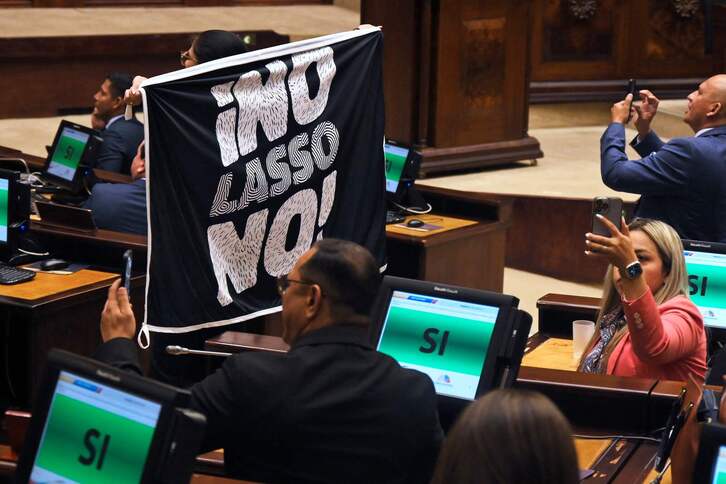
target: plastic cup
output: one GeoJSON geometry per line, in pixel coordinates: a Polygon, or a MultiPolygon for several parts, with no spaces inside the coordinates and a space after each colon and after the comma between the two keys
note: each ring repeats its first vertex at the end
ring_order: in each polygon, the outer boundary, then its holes
{"type": "Polygon", "coordinates": [[[595,330],[595,324],[593,321],[585,320],[576,320],[572,322],[573,336],[573,359],[578,360],[581,358],[582,354],[593,335],[595,330]]]}

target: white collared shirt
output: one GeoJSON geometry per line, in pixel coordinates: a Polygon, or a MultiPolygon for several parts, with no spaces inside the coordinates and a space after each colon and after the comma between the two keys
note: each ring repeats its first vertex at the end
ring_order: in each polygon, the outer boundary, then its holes
{"type": "Polygon", "coordinates": [[[105,129],[108,129],[115,121],[124,116],[123,114],[112,117],[109,121],[108,121],[105,127],[105,129]]]}

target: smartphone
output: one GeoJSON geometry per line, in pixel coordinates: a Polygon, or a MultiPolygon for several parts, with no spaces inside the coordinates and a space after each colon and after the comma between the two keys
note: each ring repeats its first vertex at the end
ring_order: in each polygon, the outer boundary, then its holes
{"type": "Polygon", "coordinates": [[[123,257],[121,279],[121,284],[125,287],[128,294],[130,294],[130,288],[131,274],[133,261],[132,254],[132,250],[129,249],[124,252],[123,257]]]}
{"type": "Polygon", "coordinates": [[[620,198],[610,197],[597,197],[593,199],[592,214],[592,233],[608,237],[613,236],[607,226],[596,217],[598,214],[603,216],[611,222],[621,231],[621,227],[622,207],[623,203],[620,198]]]}
{"type": "Polygon", "coordinates": [[[630,122],[632,117],[632,103],[637,99],[638,95],[637,84],[635,79],[629,79],[626,94],[632,94],[632,98],[629,106],[628,117],[626,122],[630,122]]]}

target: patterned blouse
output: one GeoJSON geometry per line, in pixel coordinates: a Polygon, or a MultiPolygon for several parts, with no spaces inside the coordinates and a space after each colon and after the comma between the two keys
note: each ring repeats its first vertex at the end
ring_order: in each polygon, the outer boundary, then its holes
{"type": "Polygon", "coordinates": [[[610,312],[603,316],[600,328],[600,339],[585,358],[582,371],[586,373],[591,373],[604,374],[607,368],[603,366],[602,355],[609,342],[616,333],[626,325],[625,314],[620,305],[610,312]]]}

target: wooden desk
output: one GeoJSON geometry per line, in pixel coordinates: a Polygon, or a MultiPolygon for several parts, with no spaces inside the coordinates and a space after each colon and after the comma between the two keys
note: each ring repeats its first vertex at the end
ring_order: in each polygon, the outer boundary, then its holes
{"type": "Polygon", "coordinates": [[[556,369],[557,370],[576,371],[578,362],[572,355],[573,348],[573,344],[572,340],[556,338],[549,338],[532,350],[527,352],[523,357],[521,365],[530,367],[556,369]]]}
{"type": "MultiPolygon", "coordinates": [[[[7,445],[0,445],[0,481],[5,481],[4,477],[12,481],[17,467],[18,457],[7,445]]],[[[219,476],[199,473],[193,473],[189,484],[230,484],[234,483],[249,484],[255,484],[250,481],[244,481],[227,478],[219,476]]]]}
{"type": "Polygon", "coordinates": [[[30,226],[30,233],[34,235],[43,246],[51,249],[54,257],[59,257],[71,261],[81,261],[101,266],[120,267],[123,252],[128,249],[132,250],[136,268],[146,267],[147,253],[147,237],[142,235],[98,229],[94,232],[85,232],[63,227],[44,225],[40,223],[31,221],[30,226]]]}
{"type": "MultiPolygon", "coordinates": [[[[21,159],[25,161],[31,171],[39,171],[44,170],[46,158],[26,153],[11,147],[0,146],[0,158],[21,159]]],[[[132,180],[131,176],[105,170],[93,169],[94,175],[99,181],[113,183],[130,183],[132,180]]],[[[17,165],[12,168],[13,169],[24,171],[24,167],[20,161],[16,161],[17,165]]],[[[8,168],[4,161],[0,159],[0,164],[4,168],[8,168]]]]}
{"type": "Polygon", "coordinates": [[[387,227],[387,244],[388,274],[500,292],[503,287],[504,264],[506,252],[506,233],[511,221],[511,203],[481,198],[478,193],[426,187],[421,190],[425,198],[435,209],[432,214],[408,217],[420,219],[448,230],[425,232],[394,226],[387,227]]]}
{"type": "MultiPolygon", "coordinates": [[[[36,393],[34,386],[44,368],[48,351],[54,347],[90,356],[100,342],[99,321],[109,286],[118,274],[99,271],[83,270],[73,275],[38,274],[34,280],[13,286],[0,286],[0,333],[5,344],[0,345],[0,371],[10,377],[0,379],[1,395],[9,401],[0,403],[11,404],[28,409],[36,393]]],[[[144,301],[145,275],[132,276],[132,301],[144,301]]],[[[144,304],[135,304],[134,309],[138,319],[141,315],[144,304]]]]}

